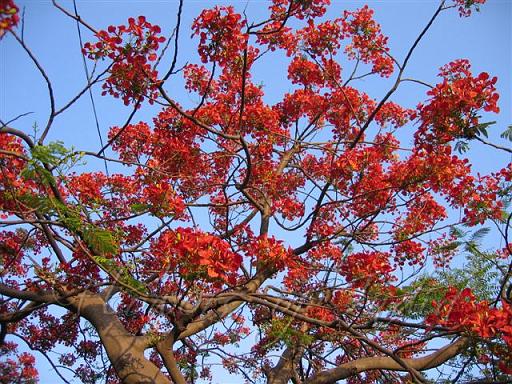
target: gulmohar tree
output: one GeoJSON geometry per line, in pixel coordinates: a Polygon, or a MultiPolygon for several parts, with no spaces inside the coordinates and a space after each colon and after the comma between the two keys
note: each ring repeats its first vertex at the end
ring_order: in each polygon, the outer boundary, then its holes
{"type": "Polygon", "coordinates": [[[404,58],[395,58],[367,5],[328,21],[323,17],[330,0],[271,0],[266,20],[252,20],[228,5],[202,10],[192,25],[201,61],[177,68],[179,33],[183,34],[181,1],[174,31],[166,36],[143,16],[128,19],[127,24],[99,29],[54,0],[55,10],[76,21],[89,42],[83,44],[83,56],[96,67],[82,91],[63,104],[54,92],[50,78],[18,30],[21,12],[11,0],[0,3],[0,33],[4,39],[15,39],[47,83],[50,109],[47,120],[35,136],[17,119],[0,123],[0,267],[0,382],[27,383],[38,381],[34,358],[21,343],[52,364],[63,381],[73,375],[84,383],[187,383],[211,380],[214,373],[235,374],[233,381],[318,384],[345,380],[349,383],[493,382],[510,382],[512,371],[512,308],[510,217],[505,211],[512,170],[508,165],[488,175],[475,175],[463,151],[476,142],[485,142],[490,123],[481,115],[499,112],[495,78],[486,73],[473,73],[468,60],[456,60],[441,67],[437,85],[405,77],[409,60],[437,17],[445,11],[467,16],[485,1],[441,1],[404,58]],[[55,120],[91,89],[98,89],[133,108],[129,118],[109,131],[108,140],[98,153],[75,150],[47,139],[55,120]],[[264,62],[270,51],[280,51],[289,58],[288,75],[291,90],[272,106],[264,101],[265,88],[250,80],[254,64],[264,62]],[[425,89],[425,99],[413,110],[392,101],[396,90],[406,81],[425,89]],[[386,95],[378,101],[356,88],[359,79],[370,76],[394,79],[386,95]],[[477,246],[486,222],[498,224],[503,245],[490,252],[477,246]],[[122,174],[76,167],[93,157],[123,168],[122,174]],[[150,102],[161,111],[150,121],[135,121],[134,114],[150,102]],[[184,76],[185,90],[168,89],[168,79],[184,76]],[[200,103],[184,108],[178,97],[195,93],[200,103]],[[352,59],[353,68],[341,68],[340,57],[352,59]],[[65,346],[66,354],[50,354],[59,344],[65,346]],[[411,131],[409,142],[396,138],[411,131]],[[464,214],[453,218],[454,209],[464,214]]]}

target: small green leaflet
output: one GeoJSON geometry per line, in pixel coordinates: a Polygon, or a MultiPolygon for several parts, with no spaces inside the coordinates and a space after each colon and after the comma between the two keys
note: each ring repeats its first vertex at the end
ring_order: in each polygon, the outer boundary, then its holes
{"type": "Polygon", "coordinates": [[[501,133],[500,137],[507,140],[512,141],[512,125],[509,125],[506,130],[502,133],[501,133]]]}

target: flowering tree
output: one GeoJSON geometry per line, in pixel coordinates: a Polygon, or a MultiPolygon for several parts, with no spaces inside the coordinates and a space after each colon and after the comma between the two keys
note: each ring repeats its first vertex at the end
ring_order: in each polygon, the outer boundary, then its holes
{"type": "Polygon", "coordinates": [[[511,217],[505,209],[512,168],[504,165],[489,175],[475,175],[464,151],[475,142],[511,152],[486,140],[490,124],[483,116],[499,112],[495,77],[474,71],[464,58],[443,65],[436,85],[405,77],[411,56],[441,12],[455,12],[468,17],[484,0],[441,1],[403,59],[393,56],[371,9],[365,6],[328,21],[323,17],[330,0],[272,0],[265,21],[253,20],[228,6],[202,10],[192,25],[201,61],[176,68],[183,2],[171,37],[165,37],[160,27],[139,16],[122,25],[98,29],[54,0],[55,7],[91,37],[82,47],[83,57],[95,66],[85,87],[69,101],[59,105],[50,78],[17,29],[21,12],[11,0],[0,0],[0,36],[17,42],[46,81],[50,107],[46,124],[33,136],[15,120],[0,122],[0,382],[30,383],[37,380],[34,356],[25,347],[46,358],[65,383],[71,373],[84,383],[183,383],[212,380],[221,370],[247,382],[290,383],[423,383],[434,380],[503,382],[512,379],[512,263],[508,234],[511,217]],[[55,120],[84,95],[95,88],[133,108],[128,120],[109,130],[108,141],[97,153],[75,150],[47,139],[55,120]],[[264,100],[265,88],[253,82],[250,71],[274,50],[288,57],[289,92],[272,106],[264,100]],[[396,90],[406,81],[425,89],[426,95],[414,110],[393,102],[396,90]],[[378,101],[356,87],[362,77],[392,78],[389,91],[378,101]],[[483,252],[478,245],[484,222],[496,222],[503,248],[483,252]],[[77,166],[92,158],[123,166],[123,173],[101,171],[78,172],[77,166]],[[134,114],[148,103],[160,109],[151,122],[135,121],[134,114]],[[190,107],[177,100],[180,94],[196,94],[200,102],[190,107]],[[184,77],[185,91],[169,89],[169,78],[184,77]],[[58,358],[49,353],[60,345],[66,346],[58,358]],[[340,62],[348,58],[352,67],[342,68],[340,62]]]}

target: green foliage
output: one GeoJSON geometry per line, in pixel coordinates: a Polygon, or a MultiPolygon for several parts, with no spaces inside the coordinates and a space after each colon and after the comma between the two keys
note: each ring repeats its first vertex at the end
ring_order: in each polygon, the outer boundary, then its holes
{"type": "Polygon", "coordinates": [[[452,252],[457,250],[462,243],[458,241],[454,241],[449,243],[435,247],[431,251],[435,254],[441,254],[447,252],[447,253],[452,252]]]}
{"type": "MultiPolygon", "coordinates": [[[[496,121],[487,122],[478,124],[474,126],[469,127],[465,126],[463,129],[463,133],[460,138],[463,139],[471,140],[478,136],[483,136],[488,139],[488,133],[487,129],[492,125],[496,124],[496,121]]],[[[462,154],[469,150],[469,143],[465,140],[460,140],[455,143],[454,150],[462,154]]]]}
{"type": "Polygon", "coordinates": [[[81,207],[68,205],[64,204],[54,197],[38,196],[26,194],[18,198],[30,208],[37,209],[40,213],[51,217],[55,217],[69,230],[75,233],[81,237],[91,251],[96,255],[114,254],[118,249],[118,245],[115,236],[108,230],[101,228],[96,225],[87,222],[81,213],[81,207]]]}
{"type": "Polygon", "coordinates": [[[468,129],[467,135],[466,137],[470,138],[475,136],[480,136],[480,135],[484,136],[488,139],[488,135],[487,128],[492,125],[496,124],[496,121],[490,121],[492,122],[481,123],[474,126],[468,129]]]}
{"type": "MultiPolygon", "coordinates": [[[[126,266],[120,266],[109,257],[118,251],[118,244],[117,240],[112,232],[89,222],[83,213],[84,206],[66,204],[52,196],[38,196],[27,193],[18,197],[19,201],[31,208],[50,218],[55,218],[68,230],[79,236],[85,243],[93,255],[95,261],[104,271],[112,276],[129,288],[139,293],[146,292],[145,286],[131,275],[126,266]]],[[[58,141],[45,145],[38,145],[31,149],[32,157],[21,175],[26,179],[38,180],[45,185],[57,186],[56,179],[50,170],[55,170],[62,173],[76,164],[82,155],[65,148],[62,142],[58,141]]],[[[132,207],[136,210],[143,210],[145,206],[132,207]]]]}
{"type": "Polygon", "coordinates": [[[432,301],[440,301],[444,296],[447,290],[447,287],[434,277],[431,277],[426,275],[421,277],[408,286],[403,287],[397,292],[399,296],[403,296],[404,298],[401,303],[396,309],[398,313],[408,318],[416,320],[426,317],[432,311],[432,301]]]}
{"type": "Polygon", "coordinates": [[[483,251],[481,242],[490,232],[490,228],[484,227],[472,233],[468,233],[456,228],[452,228],[452,234],[458,239],[446,246],[454,249],[464,245],[463,250],[466,254],[466,262],[462,267],[443,270],[439,270],[431,274],[426,274],[407,286],[402,287],[398,290],[397,294],[406,298],[396,309],[399,314],[412,319],[422,319],[431,312],[433,301],[439,302],[444,296],[448,287],[452,286],[460,290],[470,288],[478,300],[485,300],[492,302],[498,294],[499,286],[491,283],[499,281],[500,275],[499,269],[501,260],[496,253],[483,251]]]}
{"type": "Polygon", "coordinates": [[[148,204],[138,203],[133,203],[135,204],[131,204],[130,207],[131,211],[136,214],[145,212],[148,210],[149,206],[148,204]]]}
{"type": "Polygon", "coordinates": [[[493,301],[498,294],[499,286],[490,282],[499,281],[500,274],[497,268],[499,261],[496,254],[490,252],[480,251],[475,243],[467,243],[467,249],[469,253],[466,264],[460,268],[456,268],[446,271],[439,272],[439,277],[443,284],[454,286],[460,289],[466,288],[470,288],[477,298],[481,300],[493,301]]]}
{"type": "Polygon", "coordinates": [[[30,160],[25,168],[21,171],[21,177],[27,180],[38,180],[44,185],[51,185],[56,186],[55,180],[51,172],[42,166],[37,162],[33,160],[30,160]]]}
{"type": "Polygon", "coordinates": [[[67,149],[61,141],[50,142],[48,145],[37,145],[31,148],[31,157],[21,175],[25,180],[39,180],[45,185],[56,185],[56,182],[51,170],[56,169],[60,173],[67,171],[79,162],[83,155],[84,154],[76,152],[72,149],[67,149]]]}
{"type": "Polygon", "coordinates": [[[510,141],[512,141],[512,125],[509,125],[505,131],[501,133],[500,137],[506,139],[510,141]]]}
{"type": "Polygon", "coordinates": [[[462,154],[468,151],[469,149],[469,144],[465,141],[457,141],[453,149],[461,154],[462,154]]]}
{"type": "Polygon", "coordinates": [[[476,252],[478,252],[478,248],[479,248],[484,237],[489,234],[490,230],[490,228],[486,227],[482,227],[476,231],[472,234],[467,242],[465,242],[465,249],[466,251],[471,253],[476,252]]]}
{"type": "Polygon", "coordinates": [[[111,254],[116,252],[118,248],[117,243],[114,237],[110,231],[103,229],[97,227],[92,225],[86,225],[82,230],[82,237],[88,246],[93,252],[95,254],[101,255],[106,254],[111,254]]]}
{"type": "Polygon", "coordinates": [[[314,337],[308,334],[295,329],[292,325],[293,320],[289,317],[274,319],[263,327],[270,339],[282,342],[287,346],[296,345],[298,344],[308,346],[314,341],[314,337]]]}
{"type": "Polygon", "coordinates": [[[34,159],[47,164],[51,166],[55,166],[59,164],[63,158],[64,158],[68,155],[70,151],[63,146],[63,142],[59,141],[55,141],[57,142],[52,142],[47,145],[37,145],[31,149],[32,157],[34,159]]]}
{"type": "Polygon", "coordinates": [[[450,235],[456,238],[457,239],[463,238],[463,237],[467,236],[468,232],[464,232],[460,227],[454,226],[450,228],[450,235]]]}
{"type": "Polygon", "coordinates": [[[130,273],[126,266],[117,264],[113,259],[101,256],[95,256],[94,259],[97,264],[106,272],[124,285],[128,288],[132,290],[136,293],[147,293],[147,290],[144,284],[133,277],[130,273]]]}
{"type": "MultiPolygon", "coordinates": [[[[38,196],[27,194],[20,197],[21,201],[30,207],[45,215],[56,217],[69,230],[79,235],[95,255],[100,255],[111,254],[117,251],[118,246],[114,237],[110,231],[98,227],[87,222],[82,213],[82,207],[65,204],[54,197],[38,196]]],[[[62,172],[72,167],[81,158],[81,154],[73,151],[66,148],[61,141],[52,142],[47,145],[36,145],[31,150],[32,157],[25,168],[22,172],[22,177],[29,179],[38,179],[45,185],[51,185],[56,186],[56,180],[50,169],[57,169],[58,172],[62,172]]]]}

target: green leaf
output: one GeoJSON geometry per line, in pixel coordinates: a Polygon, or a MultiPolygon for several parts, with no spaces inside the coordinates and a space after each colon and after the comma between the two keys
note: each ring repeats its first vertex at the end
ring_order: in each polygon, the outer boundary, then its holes
{"type": "Polygon", "coordinates": [[[471,236],[469,241],[472,242],[476,242],[474,243],[480,244],[484,237],[488,235],[490,231],[490,228],[488,227],[483,227],[474,232],[471,236]]]}
{"type": "Polygon", "coordinates": [[[468,151],[469,150],[469,146],[467,142],[463,141],[457,141],[455,145],[454,149],[461,154],[462,154],[468,151]]]}
{"type": "Polygon", "coordinates": [[[117,243],[114,238],[110,231],[92,226],[86,226],[82,231],[83,235],[83,239],[91,250],[98,255],[110,254],[115,253],[118,249],[117,243]]]}
{"type": "Polygon", "coordinates": [[[429,314],[432,310],[432,301],[439,301],[443,298],[447,288],[436,279],[426,275],[421,277],[410,285],[402,287],[402,294],[406,300],[403,300],[395,310],[401,314],[414,320],[423,318],[429,314]]]}
{"type": "Polygon", "coordinates": [[[71,152],[66,148],[65,148],[62,141],[57,141],[49,143],[48,145],[37,145],[32,148],[31,151],[33,159],[37,160],[44,163],[54,166],[59,164],[62,159],[67,156],[71,152]]]}
{"type": "Polygon", "coordinates": [[[103,256],[95,256],[94,259],[97,263],[105,272],[114,277],[119,281],[132,290],[137,293],[147,293],[147,289],[144,284],[133,277],[125,266],[121,266],[117,264],[114,260],[103,256]]]}
{"type": "Polygon", "coordinates": [[[505,131],[501,133],[500,137],[506,139],[510,141],[512,141],[512,125],[509,125],[505,131]]]}
{"type": "Polygon", "coordinates": [[[500,262],[500,256],[492,252],[488,252],[480,249],[478,242],[468,242],[467,248],[469,253],[467,257],[467,262],[463,267],[443,271],[437,274],[439,279],[443,284],[457,287],[459,289],[470,288],[479,300],[484,300],[491,301],[495,299],[499,288],[497,284],[489,283],[499,281],[499,273],[497,266],[500,262]]]}
{"type": "Polygon", "coordinates": [[[454,226],[450,228],[450,235],[458,239],[463,237],[466,236],[467,233],[461,230],[461,229],[454,226]]]}
{"type": "Polygon", "coordinates": [[[286,317],[282,319],[273,319],[270,323],[265,325],[264,328],[268,334],[271,339],[275,339],[281,341],[288,346],[296,344],[308,345],[312,343],[314,340],[313,336],[295,329],[292,325],[292,320],[290,317],[286,317]]]}
{"type": "Polygon", "coordinates": [[[490,122],[482,123],[475,126],[475,128],[477,135],[483,134],[487,139],[488,137],[487,128],[492,125],[496,124],[496,121],[492,121],[490,122]]]}
{"type": "Polygon", "coordinates": [[[448,244],[437,247],[436,249],[438,252],[453,251],[457,249],[462,243],[463,242],[455,241],[448,243],[448,244]]]}
{"type": "Polygon", "coordinates": [[[472,139],[476,136],[484,135],[487,139],[488,137],[487,128],[492,125],[496,123],[496,121],[490,121],[492,122],[481,123],[474,126],[465,128],[463,137],[467,138],[468,139],[472,139]]]}
{"type": "Polygon", "coordinates": [[[134,291],[142,293],[147,293],[147,289],[145,285],[141,282],[136,279],[132,276],[128,274],[124,275],[123,274],[123,279],[122,281],[128,286],[134,290],[134,291]]]}
{"type": "Polygon", "coordinates": [[[36,162],[35,163],[32,159],[22,171],[20,175],[23,179],[30,180],[39,179],[42,184],[46,185],[56,185],[55,179],[51,172],[46,169],[36,162]]]}
{"type": "Polygon", "coordinates": [[[147,210],[148,209],[148,205],[147,204],[139,203],[135,203],[131,205],[130,204],[131,211],[134,213],[141,213],[147,210]]]}

